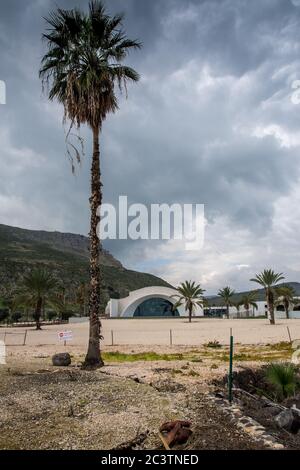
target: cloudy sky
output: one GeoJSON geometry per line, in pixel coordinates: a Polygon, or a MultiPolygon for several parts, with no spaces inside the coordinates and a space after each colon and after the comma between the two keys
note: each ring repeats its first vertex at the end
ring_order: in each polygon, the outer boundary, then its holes
{"type": "MultiPolygon", "coordinates": [[[[180,241],[111,241],[104,244],[128,268],[151,272],[175,284],[186,279],[196,279],[211,293],[228,284],[237,289],[249,288],[252,275],[267,266],[284,272],[289,280],[300,281],[300,110],[295,87],[300,79],[300,0],[106,0],[110,13],[124,11],[126,15],[125,26],[129,36],[142,40],[143,49],[129,56],[129,62],[141,75],[140,84],[129,87],[129,98],[120,97],[120,111],[106,121],[101,139],[104,194],[106,202],[116,203],[119,195],[127,195],[130,202],[149,203],[205,203],[206,226],[205,241],[203,250],[187,252],[180,241]]],[[[86,156],[73,177],[66,155],[61,106],[50,104],[42,93],[38,77],[39,62],[45,47],[40,38],[45,26],[43,17],[57,5],[70,8],[78,4],[84,9],[88,2],[71,0],[11,0],[1,2],[0,19],[0,79],[7,83],[7,105],[0,105],[0,223],[35,229],[56,230],[87,234],[89,223],[89,171],[91,148],[91,133],[83,128],[86,156]]]]}

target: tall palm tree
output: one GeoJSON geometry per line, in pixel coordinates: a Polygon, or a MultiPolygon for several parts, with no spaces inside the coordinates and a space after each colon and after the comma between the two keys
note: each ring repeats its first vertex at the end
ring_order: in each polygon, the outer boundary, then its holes
{"type": "Polygon", "coordinates": [[[284,279],[283,273],[276,273],[271,269],[266,269],[259,274],[256,274],[255,278],[250,279],[250,281],[255,282],[264,287],[266,296],[266,300],[268,307],[269,316],[270,324],[275,325],[274,304],[275,293],[274,289],[274,285],[280,281],[284,279]]]}
{"type": "Polygon", "coordinates": [[[175,309],[180,306],[184,304],[185,308],[189,315],[189,322],[193,321],[192,320],[192,315],[197,305],[202,307],[207,303],[203,297],[205,290],[201,288],[201,286],[190,281],[186,281],[182,283],[177,287],[178,294],[175,294],[173,297],[178,299],[176,303],[173,308],[175,309]]]}
{"type": "Polygon", "coordinates": [[[245,309],[247,318],[249,318],[250,314],[250,307],[252,307],[257,310],[258,308],[258,306],[256,302],[257,298],[257,293],[255,292],[251,292],[244,294],[238,303],[239,308],[241,306],[245,309]]]}
{"type": "Polygon", "coordinates": [[[36,329],[41,331],[41,321],[42,309],[44,305],[48,305],[58,311],[61,307],[61,303],[58,297],[58,289],[59,285],[57,279],[50,273],[43,269],[37,268],[32,271],[24,277],[21,290],[14,299],[13,304],[14,309],[19,306],[23,306],[26,308],[34,308],[34,318],[36,322],[36,329]]]}
{"type": "Polygon", "coordinates": [[[235,291],[233,290],[228,286],[221,289],[219,290],[218,295],[219,296],[223,299],[224,304],[226,307],[226,315],[228,319],[229,317],[229,308],[230,306],[234,306],[234,302],[232,300],[233,295],[234,297],[235,291]]]}
{"type": "Polygon", "coordinates": [[[276,296],[275,305],[278,305],[283,304],[287,320],[288,318],[289,320],[289,311],[292,306],[293,306],[294,298],[296,294],[295,290],[292,287],[288,286],[280,286],[276,288],[275,287],[275,292],[276,296]]]}
{"type": "Polygon", "coordinates": [[[76,304],[80,307],[80,316],[82,316],[82,312],[84,317],[86,316],[86,308],[87,300],[89,293],[89,287],[86,283],[82,282],[79,286],[76,291],[76,301],[75,299],[76,304]]]}
{"type": "MultiPolygon", "coordinates": [[[[50,13],[47,19],[47,31],[43,36],[48,44],[48,51],[42,60],[40,75],[44,84],[48,85],[50,100],[56,100],[64,106],[64,119],[70,121],[70,130],[75,124],[78,128],[82,125],[86,125],[92,130],[93,138],[93,154],[91,166],[91,185],[90,208],[91,213],[90,230],[90,284],[89,307],[90,324],[89,343],[84,365],[88,367],[101,367],[103,363],[100,352],[100,335],[101,323],[99,318],[100,308],[100,277],[99,256],[101,245],[97,233],[97,227],[100,220],[99,211],[102,201],[102,185],[101,181],[99,136],[104,121],[109,113],[115,112],[118,108],[116,93],[116,85],[127,92],[126,83],[138,81],[139,76],[135,70],[121,63],[132,49],[140,48],[140,43],[127,38],[122,27],[123,15],[108,16],[101,1],[90,1],[87,14],[77,9],[67,10],[59,9],[55,12],[50,13]]],[[[78,150],[72,145],[77,160],[81,160],[78,150]]]]}

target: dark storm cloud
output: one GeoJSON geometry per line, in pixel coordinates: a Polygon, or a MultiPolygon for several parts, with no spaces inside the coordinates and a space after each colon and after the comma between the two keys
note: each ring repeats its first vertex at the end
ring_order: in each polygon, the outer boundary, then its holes
{"type": "MultiPolygon", "coordinates": [[[[299,181],[299,107],[291,103],[292,82],[300,77],[300,10],[290,0],[193,0],[184,2],[177,0],[113,0],[106,2],[110,13],[124,11],[128,36],[142,40],[143,50],[132,54],[129,60],[142,76],[141,83],[129,87],[129,99],[120,96],[120,111],[105,122],[102,139],[102,159],[105,201],[116,203],[119,194],[127,194],[130,201],[148,204],[152,202],[182,202],[205,203],[208,222],[212,228],[218,219],[225,218],[242,258],[247,258],[248,248],[273,233],[278,202],[291,196],[299,181]]],[[[90,132],[84,129],[86,157],[74,178],[66,158],[61,106],[47,102],[42,93],[38,75],[39,63],[45,47],[40,38],[45,26],[43,18],[58,5],[65,8],[88,5],[88,1],[13,0],[1,3],[0,18],[0,78],[7,83],[7,105],[0,108],[1,169],[0,174],[0,222],[35,228],[55,229],[87,233],[89,220],[88,203],[91,143],[90,132]]],[[[172,264],[169,252],[160,251],[160,258],[166,257],[165,268],[154,258],[151,242],[111,242],[106,244],[125,263],[140,268],[148,268],[165,275],[172,264]]],[[[209,229],[208,245],[230,254],[228,240],[209,229]]],[[[214,272],[212,247],[198,259],[210,273],[214,272]]],[[[295,273],[289,254],[282,267],[295,273]]],[[[229,262],[226,276],[230,279],[236,277],[229,262]]],[[[188,267],[189,256],[181,261],[188,267]]],[[[278,248],[280,236],[274,234],[278,248]]]]}

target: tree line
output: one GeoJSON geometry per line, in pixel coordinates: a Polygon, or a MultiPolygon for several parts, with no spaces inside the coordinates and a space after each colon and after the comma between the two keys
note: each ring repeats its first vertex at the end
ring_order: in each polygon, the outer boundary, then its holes
{"type": "MultiPolygon", "coordinates": [[[[292,307],[295,299],[296,293],[294,289],[288,285],[276,286],[279,282],[285,279],[283,273],[277,273],[270,269],[265,269],[260,273],[255,275],[250,281],[260,285],[264,290],[270,324],[275,325],[275,309],[276,305],[283,305],[287,319],[289,319],[289,311],[292,307]]],[[[174,296],[178,299],[173,308],[184,305],[189,317],[191,323],[192,316],[198,306],[204,308],[208,306],[208,303],[204,296],[205,291],[200,285],[190,281],[185,281],[177,288],[178,294],[174,296]]],[[[226,315],[228,319],[230,307],[236,307],[238,314],[241,306],[244,308],[248,316],[250,316],[250,308],[258,309],[257,300],[257,290],[246,293],[236,302],[233,299],[236,294],[235,290],[228,286],[218,290],[218,296],[222,299],[223,305],[226,309],[226,315]]]]}

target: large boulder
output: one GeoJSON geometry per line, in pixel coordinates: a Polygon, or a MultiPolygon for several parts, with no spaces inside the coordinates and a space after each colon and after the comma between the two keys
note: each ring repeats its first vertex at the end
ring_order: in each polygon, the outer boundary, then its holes
{"type": "Polygon", "coordinates": [[[58,353],[60,354],[55,354],[52,358],[52,362],[53,366],[69,366],[71,363],[71,357],[69,353],[58,353]]]}

